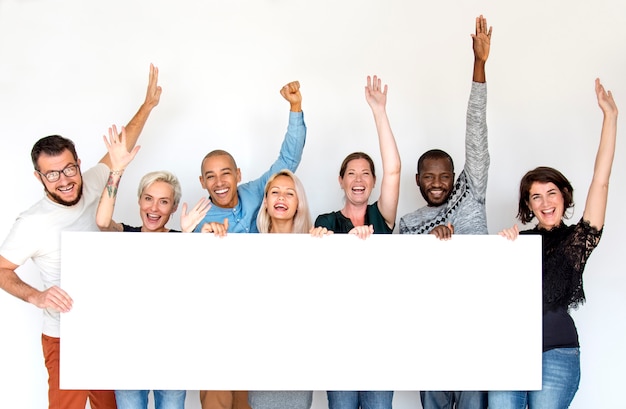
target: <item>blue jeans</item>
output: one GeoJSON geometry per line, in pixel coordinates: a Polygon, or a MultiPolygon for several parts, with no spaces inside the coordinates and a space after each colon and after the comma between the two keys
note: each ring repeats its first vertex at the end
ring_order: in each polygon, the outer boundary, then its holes
{"type": "Polygon", "coordinates": [[[569,407],[579,386],[580,378],[580,355],[579,348],[558,348],[547,351],[542,354],[542,389],[538,391],[492,391],[488,392],[489,409],[525,409],[528,405],[528,409],[565,409],[569,407]]]}
{"type": "Polygon", "coordinates": [[[487,409],[487,393],[478,391],[421,391],[420,394],[423,409],[487,409]]]}
{"type": "MultiPolygon", "coordinates": [[[[115,395],[118,409],[148,409],[148,390],[116,390],[115,395]]],[[[183,409],[186,395],[186,391],[182,390],[154,390],[155,409],[183,409]]]]}
{"type": "Polygon", "coordinates": [[[329,406],[329,409],[392,409],[393,391],[328,391],[327,394],[329,406]]]}

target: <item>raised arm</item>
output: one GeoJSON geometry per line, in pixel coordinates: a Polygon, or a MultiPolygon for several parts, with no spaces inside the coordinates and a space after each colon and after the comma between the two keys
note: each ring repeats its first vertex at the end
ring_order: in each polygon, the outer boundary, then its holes
{"type": "Polygon", "coordinates": [[[485,65],[489,55],[492,28],[487,29],[486,19],[482,15],[476,18],[476,33],[472,35],[474,56],[473,79],[466,117],[465,157],[466,161],[464,167],[468,179],[478,200],[484,200],[486,195],[490,158],[488,148],[488,131],[486,117],[487,89],[485,74],[485,65]]]}
{"type": "Polygon", "coordinates": [[[481,15],[476,18],[476,25],[475,34],[471,34],[473,41],[474,60],[473,77],[473,81],[476,82],[482,83],[486,82],[485,65],[489,55],[491,34],[492,32],[492,27],[487,28],[487,23],[486,19],[481,15]]]}
{"type": "Polygon", "coordinates": [[[382,159],[383,174],[381,186],[380,196],[378,200],[378,207],[388,226],[393,229],[395,223],[399,196],[401,163],[400,157],[394,136],[392,132],[386,111],[387,92],[388,88],[386,84],[381,90],[382,81],[376,76],[372,78],[368,75],[365,90],[365,96],[374,116],[379,142],[380,151],[382,159]]]}
{"type": "Polygon", "coordinates": [[[280,93],[284,99],[290,103],[289,121],[285,135],[277,158],[261,176],[251,182],[247,182],[247,186],[252,189],[262,198],[265,185],[270,176],[279,171],[285,169],[295,172],[300,164],[306,140],[306,126],[304,122],[304,115],[302,111],[302,96],[300,90],[300,83],[297,81],[292,81],[281,88],[280,93]]]}
{"type": "Polygon", "coordinates": [[[302,104],[302,97],[300,91],[300,85],[298,81],[294,81],[287,84],[281,88],[280,92],[283,97],[290,103],[290,112],[302,112],[301,102],[302,104]]]}
{"type": "MultiPolygon", "coordinates": [[[[128,150],[131,150],[135,145],[153,108],[157,106],[159,102],[162,90],[160,86],[158,86],[158,68],[152,64],[150,65],[149,82],[145,100],[138,111],[126,126],[126,146],[128,150]]],[[[111,161],[107,153],[99,162],[104,163],[111,169],[111,161]]]]}
{"type": "Polygon", "coordinates": [[[583,218],[590,223],[590,225],[599,229],[603,227],[607,203],[609,181],[615,150],[618,109],[613,98],[611,91],[606,92],[599,79],[595,79],[595,87],[598,103],[603,113],[603,120],[599,147],[596,157],[592,181],[588,193],[583,218]]]}
{"type": "Polygon", "coordinates": [[[105,135],[103,138],[107,149],[111,164],[109,176],[107,183],[102,193],[96,214],[96,223],[101,231],[123,231],[123,225],[112,220],[120,180],[125,169],[135,156],[140,148],[140,146],[134,146],[130,152],[127,148],[127,140],[124,126],[120,134],[118,134],[115,124],[109,130],[109,140],[105,135]]]}

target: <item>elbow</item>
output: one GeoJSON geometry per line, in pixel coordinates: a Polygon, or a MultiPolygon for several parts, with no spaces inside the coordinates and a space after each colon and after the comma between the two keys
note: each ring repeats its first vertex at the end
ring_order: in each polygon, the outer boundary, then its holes
{"type": "Polygon", "coordinates": [[[383,174],[386,176],[393,177],[397,177],[399,178],[401,174],[401,161],[399,157],[392,161],[387,161],[387,163],[386,164],[384,160],[383,162],[383,174]]]}
{"type": "Polygon", "coordinates": [[[96,224],[99,230],[102,231],[108,231],[110,228],[110,222],[106,222],[101,220],[96,219],[96,224]]]}
{"type": "Polygon", "coordinates": [[[397,166],[393,166],[389,168],[384,169],[384,173],[385,175],[390,177],[391,178],[397,178],[399,179],[401,175],[401,166],[399,162],[398,161],[397,166]]]}

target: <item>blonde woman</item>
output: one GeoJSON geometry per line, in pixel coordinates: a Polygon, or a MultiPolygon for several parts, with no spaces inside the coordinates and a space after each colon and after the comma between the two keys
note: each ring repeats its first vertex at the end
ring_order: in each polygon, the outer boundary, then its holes
{"type": "MultiPolygon", "coordinates": [[[[264,197],[257,218],[257,227],[260,233],[310,233],[314,235],[319,235],[321,229],[313,229],[306,195],[302,183],[291,171],[285,169],[272,175],[266,184],[264,191],[264,197]]],[[[310,409],[312,402],[312,391],[248,391],[249,402],[252,409],[310,409]]]]}

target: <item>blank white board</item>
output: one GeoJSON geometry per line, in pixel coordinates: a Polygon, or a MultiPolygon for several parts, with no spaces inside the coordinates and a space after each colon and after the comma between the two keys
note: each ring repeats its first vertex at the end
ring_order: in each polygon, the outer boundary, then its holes
{"type": "Polygon", "coordinates": [[[305,235],[232,234],[222,239],[209,234],[142,234],[65,232],[62,247],[62,287],[74,298],[74,308],[61,317],[61,387],[71,389],[369,390],[458,390],[539,389],[541,384],[542,314],[541,283],[541,237],[524,236],[513,242],[498,236],[455,236],[446,242],[429,235],[375,235],[364,241],[348,234],[315,238],[305,235]]]}

